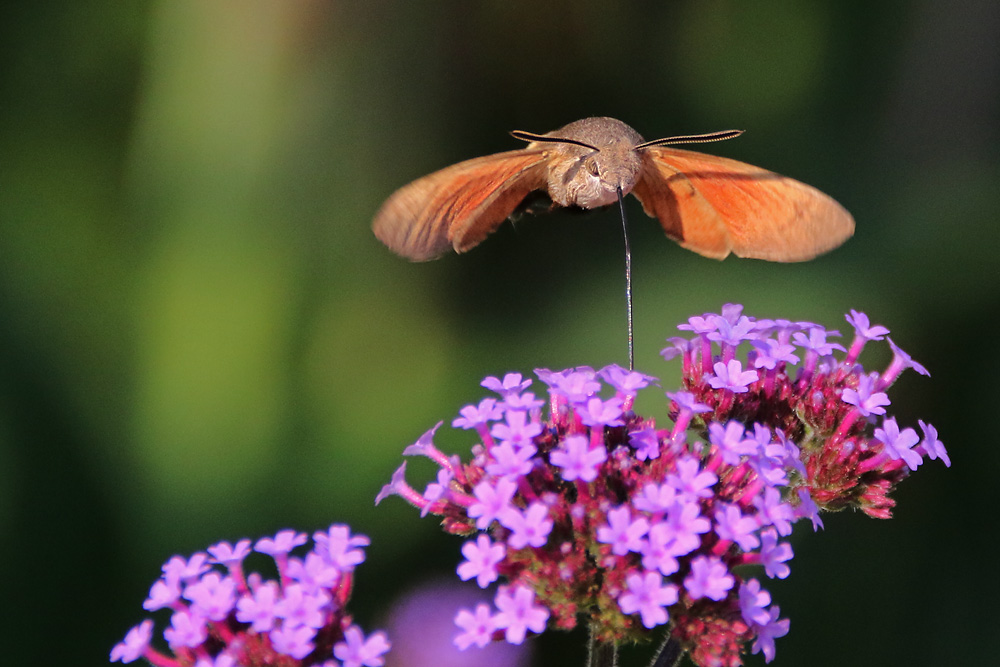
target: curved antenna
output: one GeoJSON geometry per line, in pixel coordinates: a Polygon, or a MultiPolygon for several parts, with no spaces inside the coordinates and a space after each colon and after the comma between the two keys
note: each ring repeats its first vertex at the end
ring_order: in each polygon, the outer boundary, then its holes
{"type": "Polygon", "coordinates": [[[697,135],[684,135],[659,139],[645,142],[635,146],[633,150],[640,150],[648,147],[681,144],[692,143],[707,143],[725,140],[737,137],[744,133],[744,130],[727,130],[697,135]]]}
{"type": "Polygon", "coordinates": [[[517,130],[509,132],[512,136],[523,141],[530,142],[536,142],[559,143],[575,145],[590,149],[596,152],[600,152],[598,148],[584,142],[567,138],[554,137],[517,130]]]}

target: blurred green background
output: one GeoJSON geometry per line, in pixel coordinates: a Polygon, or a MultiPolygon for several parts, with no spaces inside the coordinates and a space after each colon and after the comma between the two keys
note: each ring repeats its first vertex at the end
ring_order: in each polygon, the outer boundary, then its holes
{"type": "MultiPolygon", "coordinates": [[[[707,260],[677,248],[631,199],[638,368],[674,384],[678,369],[657,356],[663,340],[685,318],[737,300],[754,316],[808,319],[846,330],[845,311],[863,309],[934,375],[905,374],[891,394],[900,423],[933,422],[954,458],[951,471],[932,461],[898,489],[896,517],[888,523],[849,513],[827,517],[825,533],[796,533],[793,577],[769,587],[792,624],[776,665],[991,664],[999,621],[993,513],[999,458],[994,420],[1000,359],[993,337],[1000,303],[1000,149],[1000,5],[989,0],[863,3],[761,2],[480,2],[191,1],[4,3],[0,15],[0,559],[4,664],[103,664],[112,645],[143,617],[141,603],[168,556],[288,527],[311,531],[342,520],[372,537],[369,562],[360,570],[354,608],[369,631],[396,593],[425,576],[454,570],[459,543],[395,498],[374,510],[373,497],[420,433],[485,394],[477,383],[487,373],[625,362],[621,224],[613,210],[584,216],[556,214],[509,225],[467,255],[414,265],[392,256],[370,235],[370,219],[382,200],[407,181],[461,159],[518,147],[509,129],[545,132],[584,116],[611,114],[650,138],[739,127],[747,135],[710,149],[813,183],[842,202],[857,218],[857,236],[829,255],[802,265],[707,260]]],[[[546,638],[538,664],[582,665],[582,637],[546,638]]],[[[461,433],[438,438],[452,452],[472,444],[461,433]]],[[[421,489],[433,470],[411,463],[411,480],[421,489]]],[[[863,360],[882,368],[890,355],[876,346],[863,360]]],[[[645,409],[662,417],[666,410],[652,390],[645,409]]]]}

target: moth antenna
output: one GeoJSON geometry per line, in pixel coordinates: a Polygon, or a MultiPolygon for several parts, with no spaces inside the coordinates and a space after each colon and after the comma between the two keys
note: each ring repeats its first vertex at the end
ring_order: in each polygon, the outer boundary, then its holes
{"type": "Polygon", "coordinates": [[[509,132],[512,136],[523,141],[530,142],[562,143],[575,145],[590,149],[596,152],[600,152],[598,148],[584,142],[567,138],[554,137],[536,134],[518,130],[509,132]]]}
{"type": "Polygon", "coordinates": [[[744,130],[728,130],[696,135],[684,135],[664,138],[645,142],[635,146],[633,150],[639,150],[650,147],[657,146],[682,144],[693,143],[707,143],[725,140],[737,137],[744,133],[744,130]]]}
{"type": "Polygon", "coordinates": [[[628,363],[629,372],[634,370],[634,349],[633,326],[631,269],[631,255],[627,227],[627,221],[621,185],[616,188],[622,222],[625,256],[625,285],[627,328],[628,363]]]}

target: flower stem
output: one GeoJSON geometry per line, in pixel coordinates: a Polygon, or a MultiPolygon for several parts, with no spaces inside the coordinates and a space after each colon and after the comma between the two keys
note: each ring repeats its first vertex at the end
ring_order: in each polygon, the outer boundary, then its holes
{"type": "Polygon", "coordinates": [[[676,667],[679,663],[683,655],[683,651],[681,645],[672,635],[668,633],[653,662],[651,667],[676,667]]]}
{"type": "Polygon", "coordinates": [[[602,642],[596,639],[595,634],[595,628],[591,627],[591,635],[588,644],[588,652],[587,667],[617,667],[617,646],[614,641],[608,642],[602,642]]]}

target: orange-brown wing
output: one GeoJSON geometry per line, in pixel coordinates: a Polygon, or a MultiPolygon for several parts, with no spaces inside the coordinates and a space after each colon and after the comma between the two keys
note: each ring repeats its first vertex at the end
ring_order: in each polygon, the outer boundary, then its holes
{"type": "Polygon", "coordinates": [[[481,242],[505,220],[530,192],[546,187],[547,180],[544,151],[522,149],[472,159],[451,166],[414,181],[395,192],[377,212],[372,225],[375,236],[394,252],[413,261],[424,261],[437,258],[451,248],[458,252],[465,252],[481,242]]]}
{"type": "Polygon", "coordinates": [[[632,192],[640,199],[647,214],[658,219],[667,235],[684,247],[711,258],[722,259],[731,252],[738,256],[784,262],[807,260],[837,247],[854,233],[854,221],[851,215],[832,198],[806,184],[745,163],[712,155],[666,147],[644,148],[642,173],[632,192]]]}

